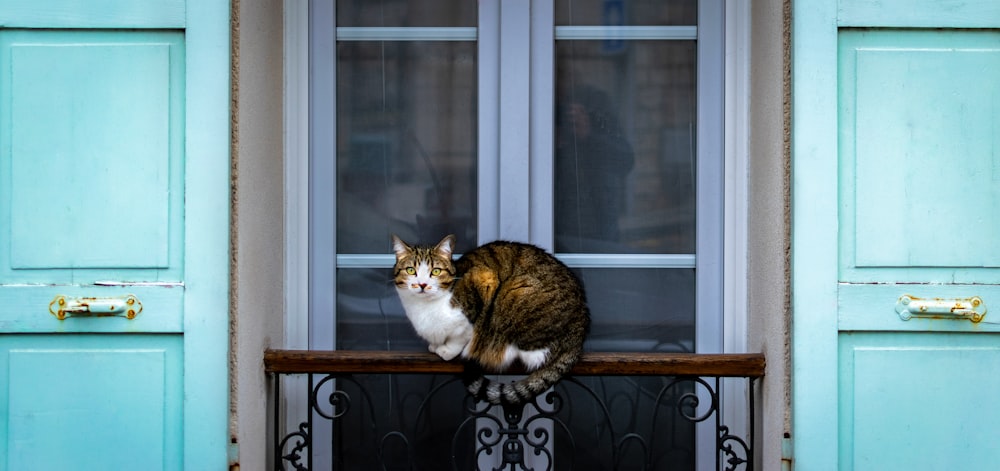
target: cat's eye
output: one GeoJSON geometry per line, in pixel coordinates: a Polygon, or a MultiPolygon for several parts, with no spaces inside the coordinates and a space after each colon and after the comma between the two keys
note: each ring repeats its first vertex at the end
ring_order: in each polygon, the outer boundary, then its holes
{"type": "Polygon", "coordinates": [[[439,268],[434,268],[433,270],[432,268],[431,275],[434,276],[438,276],[440,275],[442,270],[439,268]]]}
{"type": "Polygon", "coordinates": [[[407,274],[412,275],[416,274],[416,269],[413,267],[407,267],[405,271],[406,271],[407,274]]]}

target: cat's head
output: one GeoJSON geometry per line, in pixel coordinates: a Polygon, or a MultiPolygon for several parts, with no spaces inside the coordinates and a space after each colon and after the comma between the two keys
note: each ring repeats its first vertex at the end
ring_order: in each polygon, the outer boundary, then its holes
{"type": "Polygon", "coordinates": [[[405,294],[419,297],[436,298],[450,291],[452,284],[456,281],[454,265],[452,261],[452,256],[455,244],[455,235],[447,235],[436,245],[432,247],[422,246],[411,246],[394,234],[392,239],[396,260],[394,267],[394,282],[401,295],[405,294]]]}

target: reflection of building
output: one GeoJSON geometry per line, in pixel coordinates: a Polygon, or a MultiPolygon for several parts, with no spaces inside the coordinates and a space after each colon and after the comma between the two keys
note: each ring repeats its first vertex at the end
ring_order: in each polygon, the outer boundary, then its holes
{"type": "MultiPolygon", "coordinates": [[[[613,106],[608,112],[620,117],[621,137],[628,141],[634,152],[633,170],[627,180],[627,190],[618,223],[625,231],[623,241],[634,250],[653,252],[688,253],[693,251],[694,195],[692,162],[695,127],[694,101],[696,69],[694,41],[671,41],[665,44],[623,41],[628,47],[618,47],[609,52],[604,41],[557,41],[556,52],[560,60],[557,79],[560,97],[568,101],[574,89],[585,96],[584,88],[595,87],[605,92],[613,106]]],[[[647,24],[672,24],[694,17],[694,4],[680,3],[667,9],[652,3],[631,6],[633,18],[642,18],[647,24]]],[[[578,17],[601,16],[598,12],[574,11],[578,17]]]]}
{"type": "Polygon", "coordinates": [[[474,201],[461,196],[474,192],[470,178],[475,177],[476,133],[475,105],[477,98],[475,79],[476,65],[474,43],[463,41],[434,43],[424,42],[390,42],[380,43],[357,41],[338,45],[338,56],[343,64],[339,69],[337,136],[339,209],[342,225],[355,228],[353,235],[339,238],[340,250],[346,253],[374,253],[382,250],[382,234],[387,231],[407,235],[413,240],[453,232],[460,236],[460,244],[465,244],[474,233],[470,228],[474,201]],[[391,224],[347,224],[365,217],[388,218],[391,224]]]}
{"type": "Polygon", "coordinates": [[[634,154],[620,124],[617,112],[606,92],[584,85],[571,87],[557,96],[554,199],[555,203],[555,251],[560,252],[596,252],[615,251],[609,247],[621,242],[619,220],[626,211],[626,183],[634,165],[634,154]]]}

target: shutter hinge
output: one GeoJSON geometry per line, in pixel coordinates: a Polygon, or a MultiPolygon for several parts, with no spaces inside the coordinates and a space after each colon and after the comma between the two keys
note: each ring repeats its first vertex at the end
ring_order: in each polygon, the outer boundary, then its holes
{"type": "Polygon", "coordinates": [[[781,449],[781,463],[782,471],[791,471],[793,468],[793,456],[794,452],[791,435],[786,432],[782,440],[781,449]]]}
{"type": "Polygon", "coordinates": [[[235,436],[231,441],[228,447],[228,451],[229,471],[240,471],[239,456],[239,445],[235,436]]]}

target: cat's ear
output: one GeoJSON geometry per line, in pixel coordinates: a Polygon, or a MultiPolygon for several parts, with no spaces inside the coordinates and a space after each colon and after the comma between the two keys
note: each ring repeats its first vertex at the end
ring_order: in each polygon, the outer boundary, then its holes
{"type": "Polygon", "coordinates": [[[401,239],[393,233],[392,237],[393,249],[396,255],[397,260],[404,256],[404,255],[413,249],[401,239]]]}
{"type": "Polygon", "coordinates": [[[447,258],[451,258],[453,253],[456,239],[455,235],[451,234],[444,237],[435,247],[435,251],[441,256],[447,258]]]}

